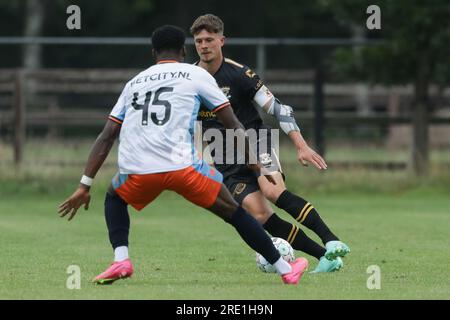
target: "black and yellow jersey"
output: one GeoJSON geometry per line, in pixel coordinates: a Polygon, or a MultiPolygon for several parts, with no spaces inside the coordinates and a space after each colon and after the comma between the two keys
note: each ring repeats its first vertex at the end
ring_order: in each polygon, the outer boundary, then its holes
{"type": "MultiPolygon", "coordinates": [[[[217,72],[213,75],[218,85],[230,101],[234,112],[239,120],[247,130],[251,128],[258,129],[262,124],[262,120],[255,106],[252,101],[256,93],[263,85],[262,80],[248,67],[225,57],[220,67],[217,72]]],[[[222,125],[217,119],[215,114],[207,109],[205,106],[201,106],[198,116],[198,120],[202,122],[203,131],[209,128],[216,128],[223,129],[222,125]]]]}

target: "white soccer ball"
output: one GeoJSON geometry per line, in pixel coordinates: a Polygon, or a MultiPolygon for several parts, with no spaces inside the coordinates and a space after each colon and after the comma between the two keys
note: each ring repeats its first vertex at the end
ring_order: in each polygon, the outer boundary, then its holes
{"type": "MultiPolygon", "coordinates": [[[[285,261],[290,262],[295,261],[294,251],[291,245],[285,240],[281,238],[276,237],[272,237],[272,241],[275,247],[279,252],[281,256],[285,261]]],[[[262,272],[271,273],[276,273],[275,267],[268,262],[260,253],[256,253],[256,262],[257,266],[262,272]]]]}

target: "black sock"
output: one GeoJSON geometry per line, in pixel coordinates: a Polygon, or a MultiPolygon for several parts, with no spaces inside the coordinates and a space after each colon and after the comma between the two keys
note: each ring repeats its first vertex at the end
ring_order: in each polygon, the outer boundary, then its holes
{"type": "Polygon", "coordinates": [[[318,235],[324,244],[330,241],[335,240],[339,240],[336,235],[333,234],[324,222],[323,222],[315,208],[308,202],[302,198],[294,194],[287,190],[285,190],[276,201],[276,206],[284,210],[290,214],[294,219],[313,231],[318,235]]]}
{"type": "Polygon", "coordinates": [[[263,226],[272,236],[281,238],[289,242],[295,250],[299,250],[306,253],[319,259],[326,253],[326,249],[307,236],[303,231],[296,226],[284,220],[283,220],[274,213],[266,222],[263,226]]]}
{"type": "Polygon", "coordinates": [[[237,231],[245,242],[254,250],[259,253],[271,264],[275,263],[280,257],[279,253],[273,245],[273,243],[262,227],[260,223],[256,220],[249,214],[240,206],[234,213],[231,219],[227,221],[229,223],[234,226],[237,231]]]}
{"type": "Polygon", "coordinates": [[[130,225],[130,221],[128,212],[127,203],[118,196],[113,196],[107,193],[105,199],[105,218],[108,230],[110,243],[114,249],[120,246],[128,246],[128,238],[130,225]]]}

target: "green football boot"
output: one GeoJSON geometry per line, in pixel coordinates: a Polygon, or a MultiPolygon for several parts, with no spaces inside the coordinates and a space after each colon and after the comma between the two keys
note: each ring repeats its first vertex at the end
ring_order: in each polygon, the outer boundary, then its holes
{"type": "Polygon", "coordinates": [[[343,266],[343,262],[341,258],[339,257],[333,260],[329,260],[328,260],[325,256],[321,257],[317,266],[314,270],[309,273],[326,273],[330,272],[339,271],[343,266]]]}
{"type": "Polygon", "coordinates": [[[350,253],[350,249],[347,245],[340,241],[330,241],[325,244],[326,252],[324,256],[329,260],[333,260],[337,258],[338,257],[343,257],[347,254],[350,253]]]}

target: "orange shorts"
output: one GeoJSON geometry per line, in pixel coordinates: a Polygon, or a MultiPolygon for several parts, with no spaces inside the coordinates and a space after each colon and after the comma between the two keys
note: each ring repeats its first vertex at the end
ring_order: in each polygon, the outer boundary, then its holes
{"type": "Polygon", "coordinates": [[[171,190],[176,192],[191,202],[203,208],[208,208],[212,206],[216,200],[222,185],[222,174],[215,169],[211,167],[204,161],[199,162],[183,169],[175,171],[158,173],[144,174],[116,174],[112,180],[112,184],[117,194],[126,202],[132,206],[137,210],[141,210],[155,199],[165,190],[171,190]]]}

